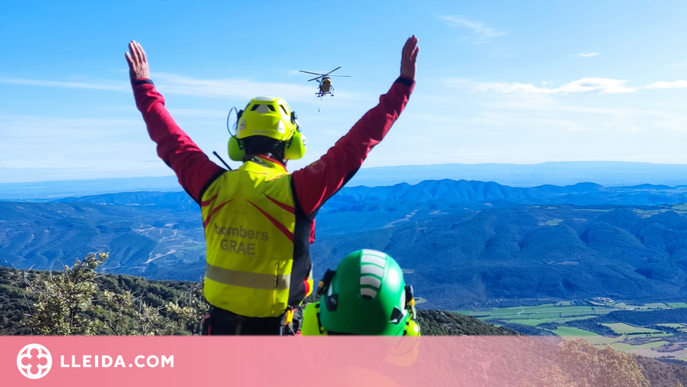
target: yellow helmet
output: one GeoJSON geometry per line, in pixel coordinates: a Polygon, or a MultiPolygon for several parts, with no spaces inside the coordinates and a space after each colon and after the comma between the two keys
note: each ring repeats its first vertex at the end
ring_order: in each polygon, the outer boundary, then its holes
{"type": "Polygon", "coordinates": [[[260,96],[251,100],[243,111],[239,113],[237,128],[237,138],[241,139],[252,136],[265,136],[280,141],[285,141],[289,139],[298,128],[297,122],[294,115],[287,103],[283,99],[266,96],[260,96]]]}
{"type": "Polygon", "coordinates": [[[231,137],[229,143],[229,154],[231,159],[235,161],[242,161],[246,154],[240,140],[254,136],[263,136],[287,143],[285,149],[284,158],[289,159],[298,159],[303,157],[305,153],[305,138],[300,132],[296,114],[283,99],[267,96],[261,96],[253,99],[249,102],[245,109],[238,112],[238,120],[236,130],[236,135],[231,137]]]}

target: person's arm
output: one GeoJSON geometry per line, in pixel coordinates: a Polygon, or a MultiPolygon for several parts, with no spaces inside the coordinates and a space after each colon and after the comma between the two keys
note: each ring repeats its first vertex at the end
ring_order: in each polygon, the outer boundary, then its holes
{"type": "Polygon", "coordinates": [[[417,37],[413,36],[407,40],[403,49],[401,65],[401,75],[394,83],[388,93],[381,96],[379,104],[368,112],[323,156],[317,161],[304,168],[293,173],[293,182],[299,204],[307,216],[314,214],[324,202],[333,195],[354,176],[373,147],[381,142],[403,110],[408,101],[413,89],[416,69],[416,60],[419,50],[417,37]]]}
{"type": "Polygon", "coordinates": [[[158,156],[175,172],[181,185],[196,202],[200,203],[203,190],[217,177],[226,171],[214,163],[205,154],[175,122],[164,105],[164,98],[156,89],[149,77],[149,67],[145,53],[140,45],[132,41],[129,45],[130,52],[124,53],[129,65],[131,82],[137,107],[141,112],[151,138],[157,145],[158,156]]]}

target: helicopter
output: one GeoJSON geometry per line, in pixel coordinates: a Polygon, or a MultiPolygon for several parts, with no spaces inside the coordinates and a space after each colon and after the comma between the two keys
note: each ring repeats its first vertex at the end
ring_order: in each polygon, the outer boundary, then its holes
{"type": "Polygon", "coordinates": [[[341,65],[333,70],[325,74],[318,73],[300,70],[298,71],[309,74],[318,75],[317,77],[308,80],[308,82],[315,80],[319,83],[318,91],[316,92],[316,96],[321,98],[326,95],[330,95],[333,97],[333,93],[334,89],[331,84],[331,80],[330,77],[351,77],[347,75],[329,75],[337,70],[341,68],[341,65]]]}

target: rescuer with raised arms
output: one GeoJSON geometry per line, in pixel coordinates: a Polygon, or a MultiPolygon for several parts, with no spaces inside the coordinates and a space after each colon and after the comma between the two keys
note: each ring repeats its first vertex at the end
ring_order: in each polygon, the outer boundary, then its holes
{"type": "Polygon", "coordinates": [[[314,241],[315,216],[321,206],[353,177],[373,147],[383,139],[406,105],[414,87],[416,60],[419,50],[417,37],[411,36],[403,46],[400,74],[387,93],[381,96],[379,104],[370,110],[322,157],[305,168],[289,173],[285,167],[287,160],[302,158],[305,152],[305,143],[296,115],[283,99],[263,96],[255,98],[238,114],[237,131],[229,140],[229,155],[232,160],[244,162],[238,170],[229,171],[212,162],[207,156],[174,121],[150,78],[146,54],[139,43],[132,41],[125,56],[129,66],[131,82],[136,103],[142,114],[151,138],[157,145],[157,154],[176,174],[181,185],[201,208],[207,248],[207,260],[204,284],[204,294],[211,307],[203,322],[203,333],[211,335],[281,335],[293,333],[292,323],[293,311],[313,289],[312,266],[308,245],[314,241]]]}

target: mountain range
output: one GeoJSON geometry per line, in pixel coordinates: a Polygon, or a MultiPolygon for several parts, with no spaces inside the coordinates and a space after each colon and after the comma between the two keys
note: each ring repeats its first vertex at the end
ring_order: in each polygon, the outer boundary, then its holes
{"type": "MultiPolygon", "coordinates": [[[[632,187],[605,187],[595,184],[517,188],[484,182],[442,180],[385,187],[345,187],[321,209],[317,219],[316,243],[311,247],[316,278],[328,268],[333,269],[342,257],[357,249],[368,248],[384,251],[396,258],[427,308],[450,309],[474,306],[599,297],[638,301],[682,299],[687,296],[687,205],[687,188],[644,185],[632,187]]],[[[109,273],[142,275],[152,279],[174,279],[197,280],[202,277],[204,268],[204,243],[199,208],[184,192],[136,192],[61,199],[49,203],[0,202],[0,264],[12,267],[45,269],[67,264],[91,251],[109,251],[110,259],[103,269],[109,273]]]]}
{"type": "MultiPolygon", "coordinates": [[[[549,184],[560,186],[566,186],[584,182],[591,182],[607,187],[635,186],[645,184],[674,186],[687,185],[687,165],[677,164],[660,164],[633,162],[590,161],[578,162],[551,162],[527,165],[511,164],[465,164],[409,165],[389,167],[361,168],[349,183],[348,187],[363,186],[372,187],[393,185],[405,183],[414,185],[426,180],[439,180],[443,179],[484,181],[517,187],[533,187],[549,184]]],[[[107,178],[84,180],[64,180],[31,182],[41,176],[53,176],[57,179],[63,175],[53,170],[0,168],[0,200],[43,201],[72,196],[81,196],[123,192],[148,191],[181,191],[175,176],[118,178],[107,178]]]]}
{"type": "Polygon", "coordinates": [[[388,167],[366,168],[360,169],[349,185],[378,186],[392,185],[402,183],[417,184],[425,180],[439,180],[443,179],[491,181],[506,185],[521,187],[533,187],[548,184],[563,186],[584,182],[593,182],[607,187],[630,186],[643,184],[666,185],[674,186],[687,184],[687,164],[659,164],[636,162],[598,161],[572,161],[570,162],[548,162],[536,164],[500,164],[494,163],[474,164],[409,165],[388,167]]]}

